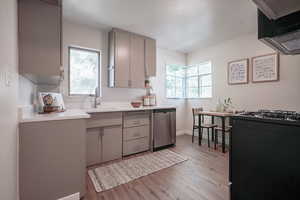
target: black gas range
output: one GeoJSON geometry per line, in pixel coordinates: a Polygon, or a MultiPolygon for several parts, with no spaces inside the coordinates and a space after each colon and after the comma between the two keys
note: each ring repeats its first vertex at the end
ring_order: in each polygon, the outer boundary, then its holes
{"type": "Polygon", "coordinates": [[[294,197],[300,195],[299,187],[300,183],[300,113],[292,111],[272,110],[261,110],[254,112],[247,112],[241,113],[232,117],[232,131],[230,135],[230,171],[231,193],[231,200],[277,200],[294,199],[294,197]]]}
{"type": "Polygon", "coordinates": [[[236,117],[252,118],[263,121],[266,120],[266,121],[275,120],[272,122],[276,122],[276,121],[280,123],[285,122],[289,124],[300,124],[300,112],[293,111],[279,110],[257,110],[259,111],[249,112],[245,112],[241,113],[236,117]]]}

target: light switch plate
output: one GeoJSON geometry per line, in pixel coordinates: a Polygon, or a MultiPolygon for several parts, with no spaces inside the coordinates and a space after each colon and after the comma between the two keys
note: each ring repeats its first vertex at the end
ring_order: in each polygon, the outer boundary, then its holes
{"type": "Polygon", "coordinates": [[[6,87],[10,87],[12,82],[12,72],[11,74],[8,70],[6,73],[5,71],[5,85],[6,87]]]}

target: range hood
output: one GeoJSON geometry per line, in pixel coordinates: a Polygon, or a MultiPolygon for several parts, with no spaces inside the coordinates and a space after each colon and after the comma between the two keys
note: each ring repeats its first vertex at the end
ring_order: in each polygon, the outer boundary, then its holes
{"type": "Polygon", "coordinates": [[[275,20],[285,16],[293,13],[300,10],[300,4],[299,0],[253,0],[253,1],[262,12],[270,19],[271,19],[275,20]]]}
{"type": "MultiPolygon", "coordinates": [[[[258,13],[258,39],[274,49],[282,53],[287,55],[291,55],[300,54],[300,11],[295,12],[286,16],[281,17],[276,19],[269,19],[259,8],[258,13]]],[[[300,5],[300,0],[298,0],[298,4],[300,5]]]]}

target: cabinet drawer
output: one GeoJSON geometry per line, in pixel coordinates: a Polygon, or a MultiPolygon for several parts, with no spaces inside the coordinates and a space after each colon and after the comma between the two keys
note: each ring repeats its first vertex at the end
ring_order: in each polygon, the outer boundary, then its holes
{"type": "Polygon", "coordinates": [[[125,141],[141,138],[145,137],[149,137],[150,130],[148,129],[150,129],[149,125],[144,126],[134,127],[128,128],[124,128],[123,135],[123,140],[125,141]]]}
{"type": "Polygon", "coordinates": [[[148,125],[150,124],[150,113],[148,112],[131,112],[133,113],[128,112],[130,113],[125,113],[124,120],[124,126],[125,128],[130,127],[135,127],[139,126],[148,125]]]}
{"type": "Polygon", "coordinates": [[[124,156],[128,155],[145,151],[149,150],[149,137],[143,137],[145,138],[141,138],[133,140],[128,141],[124,141],[123,146],[123,154],[124,156]]]}
{"type": "Polygon", "coordinates": [[[113,112],[109,113],[93,113],[91,114],[91,118],[87,120],[87,128],[92,128],[101,127],[112,126],[121,125],[122,123],[122,112],[113,112]]]}

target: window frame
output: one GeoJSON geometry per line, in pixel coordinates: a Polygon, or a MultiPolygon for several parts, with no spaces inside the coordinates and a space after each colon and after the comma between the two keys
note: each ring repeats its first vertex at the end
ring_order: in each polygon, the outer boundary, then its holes
{"type": "Polygon", "coordinates": [[[75,46],[69,46],[68,49],[68,96],[72,97],[73,96],[95,96],[95,93],[91,94],[71,94],[71,92],[70,87],[71,89],[70,80],[71,68],[70,64],[71,56],[71,51],[72,49],[79,50],[83,51],[96,53],[98,56],[98,87],[100,92],[100,96],[102,96],[101,76],[101,51],[99,50],[87,48],[75,46]]]}
{"type": "MultiPolygon", "coordinates": [[[[165,98],[170,99],[185,99],[186,97],[185,98],[186,94],[186,89],[185,91],[186,85],[186,79],[187,78],[183,77],[183,97],[167,97],[167,78],[168,76],[173,77],[175,77],[175,81],[177,77],[178,78],[182,78],[180,77],[175,75],[171,75],[167,73],[167,67],[170,66],[174,65],[178,66],[178,65],[174,64],[165,64],[165,75],[164,79],[165,83],[165,98]]],[[[176,85],[175,87],[175,95],[176,93],[176,85]]],[[[183,66],[181,67],[185,67],[187,66],[183,66]]],[[[182,65],[179,65],[179,67],[180,66],[182,65]]]]}
{"type": "MultiPolygon", "coordinates": [[[[185,69],[184,86],[183,84],[184,90],[183,94],[184,93],[183,97],[167,97],[167,83],[165,83],[165,97],[168,99],[192,99],[190,100],[197,99],[212,99],[213,97],[213,65],[211,60],[209,60],[207,61],[201,62],[198,64],[186,66],[183,65],[182,67],[186,68],[185,69]],[[198,81],[198,91],[199,97],[187,97],[188,93],[188,88],[189,88],[187,84],[188,80],[188,78],[194,78],[192,77],[197,77],[198,81]],[[207,64],[205,63],[210,63],[210,67],[211,67],[210,73],[201,74],[199,73],[199,69],[200,65],[207,64]],[[209,86],[201,86],[201,77],[207,76],[210,75],[211,77],[211,85],[209,86]],[[209,97],[201,97],[202,89],[205,87],[211,87],[211,96],[209,97]],[[190,67],[194,67],[197,66],[198,70],[198,74],[196,75],[187,76],[187,69],[190,67]]],[[[167,76],[173,76],[167,74],[167,66],[173,65],[171,64],[165,64],[165,81],[167,80],[167,76]]]]}

